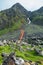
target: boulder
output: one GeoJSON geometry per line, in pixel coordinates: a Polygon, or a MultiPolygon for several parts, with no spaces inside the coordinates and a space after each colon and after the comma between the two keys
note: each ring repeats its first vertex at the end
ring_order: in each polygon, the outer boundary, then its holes
{"type": "Polygon", "coordinates": [[[26,62],[25,61],[24,65],[30,65],[30,63],[26,62]]]}
{"type": "Polygon", "coordinates": [[[23,65],[24,64],[24,60],[21,58],[17,58],[15,61],[16,64],[19,65],[23,65]]]}
{"type": "Polygon", "coordinates": [[[3,57],[7,57],[7,54],[6,53],[2,53],[1,56],[3,57]]]}
{"type": "Polygon", "coordinates": [[[0,46],[3,46],[4,45],[2,41],[0,41],[0,46]]]}
{"type": "Polygon", "coordinates": [[[42,52],[41,50],[40,55],[43,56],[43,51],[42,52]]]}

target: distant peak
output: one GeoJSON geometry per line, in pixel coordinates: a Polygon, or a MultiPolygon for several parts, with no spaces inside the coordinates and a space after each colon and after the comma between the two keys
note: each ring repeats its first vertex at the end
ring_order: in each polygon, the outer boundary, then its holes
{"type": "Polygon", "coordinates": [[[18,5],[20,5],[20,3],[15,3],[18,5]]]}
{"type": "Polygon", "coordinates": [[[16,6],[20,6],[22,4],[19,3],[17,3],[13,5],[13,7],[16,6]]]}

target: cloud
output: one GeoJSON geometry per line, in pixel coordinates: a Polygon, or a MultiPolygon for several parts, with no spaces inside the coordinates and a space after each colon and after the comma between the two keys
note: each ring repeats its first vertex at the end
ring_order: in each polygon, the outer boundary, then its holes
{"type": "Polygon", "coordinates": [[[22,4],[27,10],[31,10],[32,11],[37,9],[41,7],[42,5],[43,7],[43,0],[1,0],[0,3],[0,10],[4,9],[9,8],[13,5],[18,2],[22,4]]]}
{"type": "Polygon", "coordinates": [[[42,5],[43,7],[43,0],[18,0],[26,9],[31,10],[35,10],[41,7],[42,5]]]}

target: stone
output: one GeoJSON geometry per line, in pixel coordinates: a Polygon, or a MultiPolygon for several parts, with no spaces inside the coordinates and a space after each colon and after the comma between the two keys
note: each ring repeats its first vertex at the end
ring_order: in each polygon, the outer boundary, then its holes
{"type": "Polygon", "coordinates": [[[43,56],[43,51],[41,51],[40,54],[41,55],[43,56]]]}
{"type": "Polygon", "coordinates": [[[7,57],[7,54],[6,53],[2,53],[1,56],[3,57],[7,57]]]}
{"type": "Polygon", "coordinates": [[[17,58],[15,61],[16,64],[19,65],[23,65],[24,64],[24,60],[21,58],[17,58]]]}
{"type": "Polygon", "coordinates": [[[0,41],[0,46],[3,46],[4,45],[2,41],[0,41]]]}

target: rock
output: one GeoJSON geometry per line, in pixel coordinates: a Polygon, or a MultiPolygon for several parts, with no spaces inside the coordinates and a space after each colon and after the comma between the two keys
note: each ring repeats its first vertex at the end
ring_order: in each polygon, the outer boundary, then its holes
{"type": "Polygon", "coordinates": [[[11,53],[10,53],[9,57],[11,57],[15,55],[15,53],[13,52],[11,53]]]}
{"type": "Polygon", "coordinates": [[[15,61],[16,64],[19,65],[23,65],[24,64],[24,60],[21,58],[17,58],[15,61]]]}
{"type": "MultiPolygon", "coordinates": [[[[14,53],[9,54],[11,55],[6,56],[6,58],[4,60],[2,65],[11,65],[12,62],[12,65],[16,64],[15,63],[15,61],[13,57],[14,55],[14,53]]],[[[5,56],[3,53],[2,56],[5,56]]]]}
{"type": "Polygon", "coordinates": [[[32,51],[30,50],[32,49],[27,47],[27,50],[32,51]]]}
{"type": "Polygon", "coordinates": [[[43,51],[41,51],[40,54],[41,55],[43,56],[43,51]]]}
{"type": "Polygon", "coordinates": [[[26,62],[25,61],[24,65],[30,65],[30,63],[26,62]]]}
{"type": "Polygon", "coordinates": [[[3,52],[2,57],[6,57],[5,56],[7,57],[5,58],[2,65],[38,65],[38,63],[34,62],[33,63],[30,59],[30,61],[26,61],[24,60],[20,57],[16,57],[15,53],[9,53],[11,54],[7,56],[6,53],[5,55],[3,52]]]}
{"type": "Polygon", "coordinates": [[[0,46],[3,46],[4,45],[2,41],[0,41],[0,46]]]}
{"type": "Polygon", "coordinates": [[[3,40],[3,43],[6,44],[8,42],[5,40],[3,40]]]}
{"type": "Polygon", "coordinates": [[[32,63],[32,60],[29,60],[29,63],[32,63]]]}
{"type": "Polygon", "coordinates": [[[2,53],[1,56],[3,57],[7,57],[7,54],[6,53],[2,53]]]}
{"type": "Polygon", "coordinates": [[[36,51],[39,55],[43,56],[43,50],[37,49],[36,50],[36,51]]]}
{"type": "Polygon", "coordinates": [[[38,63],[34,62],[32,62],[31,65],[38,65],[38,63]]]}
{"type": "Polygon", "coordinates": [[[35,62],[35,65],[37,65],[39,64],[35,62]]]}

